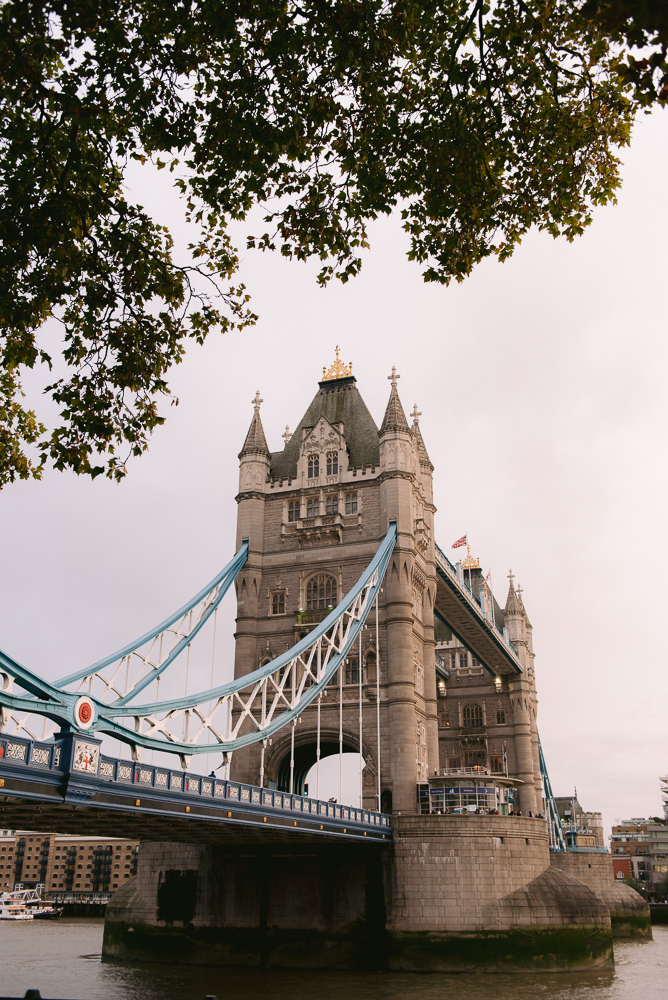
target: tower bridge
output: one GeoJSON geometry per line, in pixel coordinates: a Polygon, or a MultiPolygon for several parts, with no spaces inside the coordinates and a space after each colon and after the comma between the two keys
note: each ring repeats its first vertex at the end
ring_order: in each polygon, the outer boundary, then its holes
{"type": "Polygon", "coordinates": [[[383,420],[378,428],[338,351],[294,433],[285,428],[283,449],[270,451],[260,415],[260,392],[240,455],[236,555],[188,604],[133,643],[53,683],[0,651],[0,817],[60,825],[113,823],[143,838],[138,873],[109,904],[104,952],[111,957],[144,957],[187,940],[186,960],[220,963],[351,967],[362,963],[402,969],[573,968],[610,964],[612,920],[645,918],[627,887],[608,885],[602,863],[574,869],[563,841],[538,736],[532,625],[512,580],[502,609],[472,559],[453,565],[435,542],[432,466],[414,406],[409,425],[399,395],[395,368],[383,420]],[[353,751],[361,754],[359,802],[327,802],[304,795],[306,775],[326,757],[353,751]],[[215,686],[216,610],[234,584],[237,606],[233,681],[215,686]],[[192,650],[212,636],[211,685],[201,692],[161,700],[159,684],[177,670],[187,680],[192,650]],[[144,752],[167,751],[182,765],[175,769],[143,762],[144,752]],[[126,744],[131,759],[117,759],[104,752],[104,735],[126,744]],[[223,763],[210,775],[196,775],[195,764],[215,753],[223,763]],[[35,720],[48,720],[52,736],[38,740],[35,720]]]}

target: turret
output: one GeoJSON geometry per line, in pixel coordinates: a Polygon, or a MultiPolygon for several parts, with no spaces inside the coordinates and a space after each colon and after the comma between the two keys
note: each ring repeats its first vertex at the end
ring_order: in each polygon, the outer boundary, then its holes
{"type": "Polygon", "coordinates": [[[264,491],[270,468],[270,454],[259,413],[260,406],[263,401],[258,390],[253,400],[254,414],[242,449],[238,456],[240,461],[237,533],[237,549],[244,539],[249,539],[251,550],[262,548],[264,513],[264,491]]]}

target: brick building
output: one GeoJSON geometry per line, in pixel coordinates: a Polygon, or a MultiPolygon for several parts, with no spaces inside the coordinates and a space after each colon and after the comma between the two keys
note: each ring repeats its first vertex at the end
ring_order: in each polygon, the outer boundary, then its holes
{"type": "Polygon", "coordinates": [[[620,871],[630,871],[625,877],[632,877],[640,881],[648,898],[656,899],[658,886],[668,874],[668,821],[656,817],[652,819],[634,818],[613,826],[610,840],[615,876],[620,871]]]}
{"type": "Polygon", "coordinates": [[[24,831],[16,831],[0,838],[0,890],[5,891],[20,883],[26,888],[33,888],[42,883],[48,892],[74,892],[79,893],[114,892],[136,873],[138,848],[137,842],[113,838],[85,837],[24,831]]]}

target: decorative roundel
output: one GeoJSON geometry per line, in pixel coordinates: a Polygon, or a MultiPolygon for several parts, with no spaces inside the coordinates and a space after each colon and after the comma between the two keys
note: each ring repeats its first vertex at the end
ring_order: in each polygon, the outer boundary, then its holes
{"type": "Polygon", "coordinates": [[[81,729],[89,729],[95,719],[95,710],[92,701],[87,697],[83,696],[75,703],[74,710],[74,716],[76,725],[81,729]]]}

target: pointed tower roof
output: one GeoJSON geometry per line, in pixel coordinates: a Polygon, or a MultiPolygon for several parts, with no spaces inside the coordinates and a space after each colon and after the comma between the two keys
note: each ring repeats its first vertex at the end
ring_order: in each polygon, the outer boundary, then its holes
{"type": "Polygon", "coordinates": [[[418,453],[421,464],[430,466],[433,472],[433,467],[430,461],[419,426],[419,417],[423,414],[419,411],[415,403],[411,415],[413,418],[413,424],[411,431],[417,446],[418,453]]]}
{"type": "Polygon", "coordinates": [[[352,467],[376,466],[380,464],[378,429],[356,386],[356,380],[351,371],[352,365],[342,365],[339,360],[337,347],[337,360],[330,370],[325,369],[316,394],[293,434],[287,437],[284,450],[271,454],[271,474],[274,479],[296,476],[298,459],[305,431],[314,427],[323,416],[333,427],[343,423],[349,463],[352,467]]]}
{"type": "Polygon", "coordinates": [[[260,406],[263,401],[258,390],[252,402],[254,407],[254,414],[242,449],[238,457],[241,458],[246,455],[251,454],[270,456],[269,450],[263,428],[259,413],[260,406]]]}
{"type": "Polygon", "coordinates": [[[523,607],[520,600],[519,600],[513,584],[514,575],[511,570],[509,573],[509,578],[510,582],[508,594],[504,611],[504,616],[515,615],[520,615],[524,614],[523,607]]]}
{"type": "Polygon", "coordinates": [[[517,593],[517,599],[521,608],[522,613],[526,620],[526,624],[530,626],[530,624],[526,610],[523,602],[522,593],[522,589],[518,584],[517,593]]]}
{"type": "Polygon", "coordinates": [[[397,380],[401,377],[397,373],[395,367],[392,367],[392,373],[388,378],[391,382],[391,391],[390,396],[380,430],[380,436],[390,431],[409,431],[409,427],[397,391],[397,380]]]}

